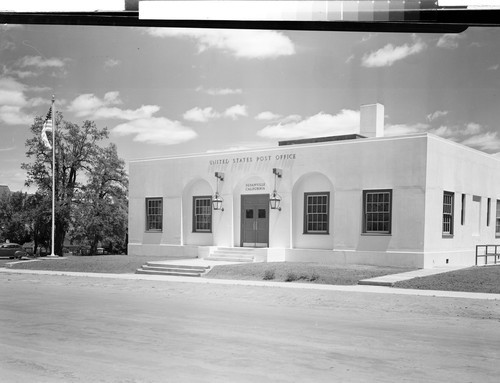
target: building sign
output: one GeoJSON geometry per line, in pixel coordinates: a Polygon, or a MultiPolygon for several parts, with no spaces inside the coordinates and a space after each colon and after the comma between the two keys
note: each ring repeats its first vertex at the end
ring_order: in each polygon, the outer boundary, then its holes
{"type": "Polygon", "coordinates": [[[245,191],[261,191],[266,190],[266,184],[264,183],[248,183],[246,184],[245,185],[245,191]]]}
{"type": "Polygon", "coordinates": [[[240,157],[233,158],[231,159],[227,158],[212,160],[208,163],[211,165],[226,165],[232,163],[232,164],[245,163],[255,163],[268,162],[272,160],[280,161],[283,160],[296,160],[296,153],[288,154],[264,155],[260,156],[240,157]]]}

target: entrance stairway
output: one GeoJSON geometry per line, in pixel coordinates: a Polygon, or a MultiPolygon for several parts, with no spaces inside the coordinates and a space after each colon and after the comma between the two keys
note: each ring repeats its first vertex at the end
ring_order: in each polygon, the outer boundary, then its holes
{"type": "Polygon", "coordinates": [[[260,249],[237,247],[219,247],[211,252],[209,256],[204,259],[212,261],[237,262],[257,262],[257,256],[260,249]]]}
{"type": "Polygon", "coordinates": [[[199,277],[204,274],[207,273],[211,266],[191,265],[171,264],[148,262],[140,268],[136,270],[136,274],[158,275],[175,276],[182,276],[199,277]]]}

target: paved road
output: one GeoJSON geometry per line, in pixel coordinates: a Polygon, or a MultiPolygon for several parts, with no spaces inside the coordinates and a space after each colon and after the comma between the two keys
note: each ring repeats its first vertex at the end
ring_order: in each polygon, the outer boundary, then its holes
{"type": "Polygon", "coordinates": [[[0,274],[0,382],[330,382],[497,382],[500,371],[500,301],[288,289],[272,287],[236,286],[40,275],[0,274]]]}

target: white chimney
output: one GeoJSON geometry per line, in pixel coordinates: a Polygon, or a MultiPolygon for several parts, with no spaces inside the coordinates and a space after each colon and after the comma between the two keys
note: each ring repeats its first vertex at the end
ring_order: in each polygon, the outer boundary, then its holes
{"type": "Polygon", "coordinates": [[[376,104],[362,105],[360,108],[360,135],[367,137],[384,137],[384,105],[377,103],[376,104]]]}

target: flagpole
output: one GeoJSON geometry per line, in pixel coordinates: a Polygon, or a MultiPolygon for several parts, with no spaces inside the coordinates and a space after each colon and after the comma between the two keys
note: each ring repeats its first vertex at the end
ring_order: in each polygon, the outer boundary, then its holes
{"type": "Polygon", "coordinates": [[[55,177],[56,171],[55,152],[56,148],[55,143],[56,125],[55,110],[54,111],[55,95],[52,96],[51,114],[53,122],[52,127],[52,214],[51,237],[51,252],[50,256],[56,257],[55,250],[54,252],[55,246],[55,177]]]}

